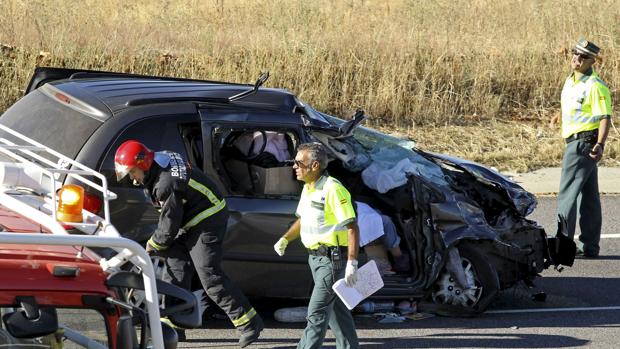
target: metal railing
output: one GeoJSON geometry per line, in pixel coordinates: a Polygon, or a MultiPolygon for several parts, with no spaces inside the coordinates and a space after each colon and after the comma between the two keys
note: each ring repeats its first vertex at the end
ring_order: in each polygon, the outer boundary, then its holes
{"type": "Polygon", "coordinates": [[[0,244],[34,244],[79,246],[111,248],[118,253],[107,259],[102,257],[99,263],[102,269],[109,272],[117,270],[124,264],[130,262],[140,269],[144,282],[145,305],[147,310],[152,343],[154,348],[164,348],[155,273],[152,261],[142,246],[131,240],[122,237],[110,221],[109,200],[115,199],[116,195],[108,190],[107,179],[102,174],[39,143],[4,125],[0,125],[0,129],[16,139],[0,138],[0,152],[29,168],[49,178],[49,183],[39,180],[41,187],[49,184],[49,190],[37,193],[44,198],[33,206],[32,202],[23,198],[30,196],[14,190],[19,186],[14,183],[0,183],[0,205],[47,229],[52,234],[0,232],[0,244]],[[103,199],[104,218],[83,210],[86,223],[59,222],[57,218],[57,191],[61,183],[57,182],[61,174],[74,178],[81,183],[101,193],[103,199]],[[63,225],[70,225],[94,235],[70,235],[63,225]],[[85,177],[94,177],[102,181],[100,185],[85,177]]]}
{"type": "MultiPolygon", "coordinates": [[[[66,175],[99,192],[103,200],[103,222],[110,225],[110,217],[109,200],[116,199],[117,195],[108,190],[107,178],[100,173],[42,144],[33,140],[18,132],[4,125],[0,125],[0,129],[15,138],[11,140],[4,138],[0,138],[0,151],[11,158],[31,168],[37,168],[41,173],[49,178],[50,189],[48,193],[52,199],[52,204],[50,208],[54,219],[57,217],[56,206],[57,199],[56,194],[59,184],[57,181],[61,175],[66,175]],[[83,176],[90,176],[98,178],[102,184],[100,185],[83,176]],[[45,153],[48,157],[43,156],[45,153]]],[[[80,223],[76,224],[68,223],[73,225],[86,227],[91,226],[97,226],[98,222],[92,223],[80,223]]]]}

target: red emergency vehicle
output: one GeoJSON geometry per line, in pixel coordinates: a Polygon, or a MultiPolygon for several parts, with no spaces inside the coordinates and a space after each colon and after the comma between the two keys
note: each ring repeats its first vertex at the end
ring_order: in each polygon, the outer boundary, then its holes
{"type": "Polygon", "coordinates": [[[153,263],[142,247],[133,241],[121,237],[109,220],[108,201],[116,196],[107,190],[106,177],[10,129],[0,125],[12,138],[0,138],[0,283],[0,348],[147,348],[177,348],[177,334],[173,328],[160,321],[160,317],[167,317],[172,324],[187,327],[200,326],[200,317],[195,297],[192,293],[157,279],[153,263]],[[84,209],[84,187],[101,192],[104,217],[97,216],[84,209]],[[161,294],[178,299],[176,306],[165,309],[159,309],[159,298],[161,294]]]}

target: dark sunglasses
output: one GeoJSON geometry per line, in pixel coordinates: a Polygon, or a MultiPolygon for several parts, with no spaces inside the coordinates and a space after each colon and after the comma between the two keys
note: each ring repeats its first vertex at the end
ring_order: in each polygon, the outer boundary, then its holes
{"type": "Polygon", "coordinates": [[[584,60],[588,59],[593,58],[592,56],[578,52],[576,49],[572,49],[571,52],[573,55],[577,56],[582,59],[584,60]]]}
{"type": "Polygon", "coordinates": [[[295,165],[300,168],[307,168],[311,166],[311,164],[309,165],[304,164],[303,162],[298,160],[294,160],[294,165],[295,165]]]}

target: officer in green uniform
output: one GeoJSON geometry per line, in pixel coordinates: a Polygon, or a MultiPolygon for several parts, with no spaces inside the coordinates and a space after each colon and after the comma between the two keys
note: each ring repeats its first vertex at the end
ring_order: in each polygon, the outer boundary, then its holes
{"type": "Polygon", "coordinates": [[[274,246],[277,253],[282,257],[289,242],[300,237],[309,254],[309,264],[314,282],[314,286],[308,308],[307,325],[297,348],[321,348],[328,325],[336,335],[336,348],[360,348],[352,315],[332,289],[334,282],[344,277],[346,284],[351,286],[356,280],[359,232],[354,211],[349,193],[339,181],[328,175],[325,171],[327,164],[327,155],[321,143],[307,143],[299,145],[294,166],[297,178],[305,183],[296,214],[299,218],[274,246]]]}
{"type": "Polygon", "coordinates": [[[572,239],[575,233],[577,214],[579,209],[580,221],[579,251],[589,258],[598,258],[600,248],[599,244],[602,218],[598,186],[597,163],[602,157],[609,129],[612,105],[609,89],[592,67],[598,56],[600,49],[593,43],[581,38],[577,43],[572,52],[571,66],[573,71],[566,80],[561,94],[562,126],[562,136],[566,141],[558,199],[558,213],[566,219],[570,238],[572,239]]]}

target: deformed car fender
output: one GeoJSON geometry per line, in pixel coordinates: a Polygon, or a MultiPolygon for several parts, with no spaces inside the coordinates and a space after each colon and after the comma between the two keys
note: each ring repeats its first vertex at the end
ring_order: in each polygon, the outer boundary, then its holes
{"type": "MultiPolygon", "coordinates": [[[[479,205],[465,194],[433,182],[418,174],[410,174],[409,181],[415,215],[420,220],[413,238],[416,242],[425,241],[427,246],[416,251],[422,254],[426,263],[426,277],[424,281],[425,288],[430,288],[440,275],[445,265],[449,249],[468,241],[474,242],[481,248],[480,253],[488,257],[490,263],[499,263],[503,260],[510,260],[522,266],[520,270],[530,276],[542,270],[545,260],[545,232],[534,223],[522,217],[508,214],[491,226],[485,218],[485,213],[479,205]],[[519,238],[520,244],[513,242],[517,234],[521,234],[519,238]]],[[[510,285],[514,280],[502,280],[503,285],[510,285]]]]}

